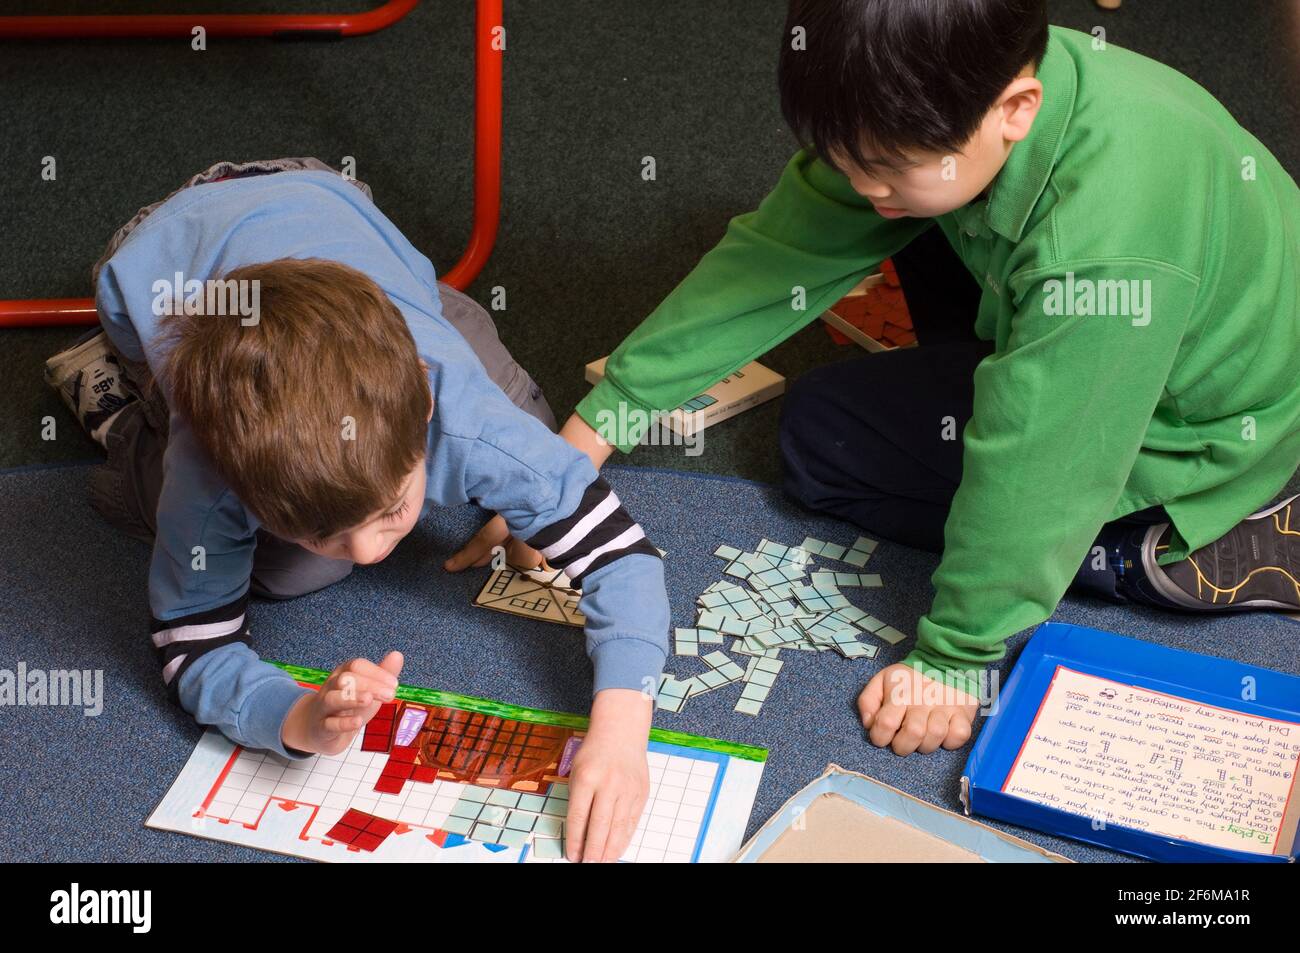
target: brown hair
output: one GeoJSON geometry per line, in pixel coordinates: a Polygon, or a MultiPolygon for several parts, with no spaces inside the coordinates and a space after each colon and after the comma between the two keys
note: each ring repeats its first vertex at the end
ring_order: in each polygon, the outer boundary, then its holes
{"type": "Polygon", "coordinates": [[[368,276],[343,264],[317,259],[282,259],[233,269],[220,280],[257,282],[257,320],[242,321],[240,314],[171,315],[163,323],[169,347],[162,370],[174,408],[183,414],[221,476],[268,530],[288,539],[323,539],[360,524],[396,501],[406,477],[425,452],[430,395],[425,371],[404,318],[387,296],[368,276]]]}

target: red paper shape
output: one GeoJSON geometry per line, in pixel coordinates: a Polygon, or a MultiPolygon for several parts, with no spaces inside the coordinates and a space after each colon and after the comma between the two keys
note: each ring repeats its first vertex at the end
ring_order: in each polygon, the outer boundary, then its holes
{"type": "MultiPolygon", "coordinates": [[[[394,794],[400,793],[406,781],[411,780],[420,769],[416,762],[418,750],[415,746],[393,746],[388,759],[375,785],[374,790],[381,793],[394,794]]],[[[429,782],[434,779],[429,777],[429,782]]]]}
{"type": "Polygon", "coordinates": [[[347,845],[351,848],[373,852],[398,826],[396,822],[381,818],[356,809],[350,809],[325,835],[327,839],[347,845]]]}
{"type": "Polygon", "coordinates": [[[361,751],[381,752],[388,751],[392,745],[398,711],[398,702],[390,702],[382,705],[365,727],[361,747],[361,751]]]}

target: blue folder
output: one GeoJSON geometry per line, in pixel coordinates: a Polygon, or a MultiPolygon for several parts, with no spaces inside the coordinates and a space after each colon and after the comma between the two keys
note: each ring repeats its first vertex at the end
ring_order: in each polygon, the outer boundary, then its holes
{"type": "MultiPolygon", "coordinates": [[[[1090,819],[1001,791],[1059,665],[1076,671],[1252,715],[1296,724],[1296,737],[1300,737],[1300,678],[1254,666],[1161,646],[1077,625],[1044,622],[1029,640],[1001,691],[998,709],[986,722],[966,764],[962,780],[962,798],[968,812],[1161,861],[1196,862],[1294,862],[1300,842],[1296,835],[1286,854],[1269,855],[1219,848],[1109,823],[1097,830],[1090,819]],[[1238,695],[1245,678],[1254,678],[1254,701],[1243,701],[1238,695]]],[[[1300,786],[1293,786],[1293,801],[1300,796],[1300,786]]]]}

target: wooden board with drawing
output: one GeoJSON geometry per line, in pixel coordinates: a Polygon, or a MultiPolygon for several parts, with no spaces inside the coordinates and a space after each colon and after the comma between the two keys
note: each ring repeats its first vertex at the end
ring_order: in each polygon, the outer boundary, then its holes
{"type": "Polygon", "coordinates": [[[579,627],[585,626],[585,617],[578,607],[581,592],[569,586],[567,577],[554,570],[523,570],[507,566],[495,569],[474,601],[475,606],[540,620],[579,627]]]}

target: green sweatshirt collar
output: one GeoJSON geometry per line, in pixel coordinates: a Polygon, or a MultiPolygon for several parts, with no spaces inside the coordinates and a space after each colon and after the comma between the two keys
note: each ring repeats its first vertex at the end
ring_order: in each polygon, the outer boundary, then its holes
{"type": "Polygon", "coordinates": [[[984,211],[984,218],[989,228],[1013,242],[1019,241],[1032,210],[1046,187],[1057,159],[1075,103],[1078,77],[1074,62],[1056,36],[1051,35],[1045,56],[1036,74],[1043,86],[1043,102],[1026,138],[1014,145],[1004,166],[995,181],[984,211]]]}

